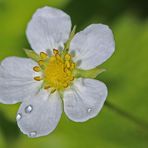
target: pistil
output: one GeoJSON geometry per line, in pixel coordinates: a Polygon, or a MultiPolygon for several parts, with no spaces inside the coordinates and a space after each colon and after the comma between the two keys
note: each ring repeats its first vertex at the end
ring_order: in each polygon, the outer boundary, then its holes
{"type": "Polygon", "coordinates": [[[33,71],[40,72],[41,70],[43,79],[39,76],[34,77],[34,80],[39,81],[43,80],[43,85],[44,89],[51,89],[51,92],[53,92],[56,90],[62,90],[66,88],[71,85],[73,80],[74,80],[73,71],[75,68],[75,64],[72,60],[70,53],[69,55],[68,53],[63,56],[64,55],[60,54],[58,50],[54,49],[53,50],[53,54],[50,58],[46,53],[42,52],[40,54],[40,59],[38,62],[38,66],[36,66],[32,69],[35,70],[33,71]]]}

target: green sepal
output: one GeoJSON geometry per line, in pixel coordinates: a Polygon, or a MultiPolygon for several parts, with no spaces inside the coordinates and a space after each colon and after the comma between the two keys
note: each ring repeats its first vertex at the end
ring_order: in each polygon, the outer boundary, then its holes
{"type": "Polygon", "coordinates": [[[95,78],[100,74],[105,71],[107,70],[103,69],[102,69],[98,67],[95,68],[90,70],[89,70],[75,69],[74,72],[74,76],[78,78],[80,77],[87,78],[95,78]]]}
{"type": "Polygon", "coordinates": [[[70,45],[71,41],[73,38],[75,34],[76,30],[76,25],[75,25],[72,30],[70,34],[69,38],[65,44],[65,50],[69,50],[70,45]]]}
{"type": "Polygon", "coordinates": [[[40,60],[40,56],[32,50],[26,49],[24,49],[25,52],[27,56],[35,61],[39,61],[40,60]]]}

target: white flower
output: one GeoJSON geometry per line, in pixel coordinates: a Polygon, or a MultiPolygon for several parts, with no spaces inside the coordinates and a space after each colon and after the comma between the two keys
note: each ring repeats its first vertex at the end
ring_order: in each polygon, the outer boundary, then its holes
{"type": "Polygon", "coordinates": [[[0,102],[6,104],[14,104],[20,102],[22,102],[16,118],[18,125],[22,132],[30,137],[37,137],[49,134],[55,129],[60,119],[62,112],[62,100],[64,105],[64,111],[68,117],[70,119],[76,122],[82,122],[94,117],[99,113],[104,103],[107,96],[107,88],[105,84],[97,80],[86,78],[80,78],[75,76],[74,71],[77,69],[87,70],[92,69],[101,64],[109,58],[114,51],[114,41],[112,32],[106,25],[100,24],[92,24],[82,31],[76,34],[72,39],[69,45],[69,52],[63,47],[69,38],[71,30],[71,21],[69,16],[61,10],[49,7],[44,7],[36,11],[28,25],[27,30],[27,36],[32,48],[38,55],[39,60],[37,61],[28,58],[8,57],[1,62],[0,69],[0,102]]]}

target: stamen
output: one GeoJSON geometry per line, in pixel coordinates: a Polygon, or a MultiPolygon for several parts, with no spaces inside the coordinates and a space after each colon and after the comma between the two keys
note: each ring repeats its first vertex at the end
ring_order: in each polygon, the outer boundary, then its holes
{"type": "Polygon", "coordinates": [[[69,86],[67,85],[69,84],[65,83],[63,84],[64,88],[67,88],[69,86]]]}
{"type": "Polygon", "coordinates": [[[70,62],[68,61],[66,61],[65,64],[67,68],[70,68],[70,62]]]}
{"type": "Polygon", "coordinates": [[[42,52],[40,52],[40,55],[41,59],[45,60],[46,58],[47,60],[48,55],[46,53],[42,52]]]}
{"type": "Polygon", "coordinates": [[[53,54],[49,59],[47,54],[43,52],[40,53],[40,59],[38,62],[39,66],[37,66],[33,67],[33,70],[37,72],[40,72],[42,69],[43,74],[42,76],[38,76],[34,77],[34,80],[39,81],[43,80],[44,81],[43,88],[47,90],[50,89],[51,93],[53,93],[57,90],[62,90],[66,88],[70,85],[71,85],[72,81],[74,80],[73,71],[75,67],[75,64],[73,63],[71,55],[67,53],[66,55],[61,55],[63,54],[58,52],[60,51],[56,49],[53,49],[53,54]]]}
{"type": "Polygon", "coordinates": [[[73,81],[74,79],[74,77],[72,75],[70,78],[70,81],[73,81]]]}
{"type": "Polygon", "coordinates": [[[62,62],[62,60],[59,54],[56,54],[55,56],[57,60],[62,62]]]}
{"type": "Polygon", "coordinates": [[[71,55],[70,54],[66,54],[65,56],[65,60],[69,61],[71,59],[71,55]]]}
{"type": "Polygon", "coordinates": [[[50,58],[50,62],[52,62],[56,61],[56,57],[55,56],[51,56],[50,58]]]}
{"type": "Polygon", "coordinates": [[[57,90],[53,88],[52,88],[51,91],[51,93],[53,93],[57,90]]]}
{"type": "Polygon", "coordinates": [[[72,72],[66,68],[64,70],[68,76],[71,76],[72,74],[72,72]]]}
{"type": "Polygon", "coordinates": [[[53,53],[56,55],[60,53],[59,52],[57,49],[53,49],[53,53]]]}
{"type": "Polygon", "coordinates": [[[39,81],[43,80],[42,79],[40,76],[36,76],[35,78],[34,76],[34,80],[39,81]]]}
{"type": "Polygon", "coordinates": [[[71,63],[71,69],[73,70],[75,67],[76,66],[75,63],[71,63]]]}
{"type": "Polygon", "coordinates": [[[38,72],[42,69],[38,66],[34,66],[36,67],[33,67],[33,70],[36,72],[38,72]]]}
{"type": "Polygon", "coordinates": [[[39,66],[40,66],[44,65],[44,61],[43,60],[39,60],[38,62],[39,66]]]}
{"type": "Polygon", "coordinates": [[[49,89],[51,87],[49,85],[45,85],[44,88],[45,89],[49,89]]]}

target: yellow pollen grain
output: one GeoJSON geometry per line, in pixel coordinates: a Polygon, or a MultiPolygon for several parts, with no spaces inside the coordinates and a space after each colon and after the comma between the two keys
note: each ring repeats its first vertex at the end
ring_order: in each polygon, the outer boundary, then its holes
{"type": "Polygon", "coordinates": [[[33,67],[33,70],[36,72],[38,72],[42,69],[38,66],[34,66],[36,67],[33,67]]]}
{"type": "Polygon", "coordinates": [[[55,55],[60,53],[59,52],[57,49],[53,49],[53,52],[55,55]]]}
{"type": "Polygon", "coordinates": [[[71,66],[69,61],[66,61],[65,64],[66,67],[69,68],[71,67],[69,66],[71,66]]]}
{"type": "Polygon", "coordinates": [[[39,60],[38,63],[40,66],[44,65],[44,61],[43,60],[39,60]]]}
{"type": "Polygon", "coordinates": [[[46,85],[45,84],[44,89],[49,89],[50,87],[50,85],[46,85]]]}
{"type": "Polygon", "coordinates": [[[36,76],[35,78],[34,76],[34,80],[39,81],[43,80],[42,79],[40,76],[36,76]]]}
{"type": "Polygon", "coordinates": [[[64,88],[67,88],[69,86],[67,85],[69,84],[65,83],[63,84],[64,88]]]}
{"type": "Polygon", "coordinates": [[[65,68],[64,70],[67,75],[70,76],[72,75],[72,73],[69,69],[65,68]]]}
{"type": "Polygon", "coordinates": [[[62,62],[62,60],[59,54],[56,54],[55,56],[58,61],[61,62],[62,62]]]}
{"type": "Polygon", "coordinates": [[[75,67],[76,66],[75,63],[71,63],[71,69],[73,70],[75,67]]]}
{"type": "Polygon", "coordinates": [[[69,61],[71,59],[71,55],[70,54],[66,54],[65,56],[65,60],[69,61]]]}
{"type": "Polygon", "coordinates": [[[51,56],[50,58],[50,62],[52,62],[56,61],[56,57],[55,56],[51,56]]]}
{"type": "Polygon", "coordinates": [[[54,93],[56,90],[57,89],[52,88],[50,93],[54,93]]]}
{"type": "Polygon", "coordinates": [[[70,81],[73,81],[74,79],[74,77],[72,75],[70,78],[70,81]]]}
{"type": "Polygon", "coordinates": [[[40,52],[40,55],[41,59],[45,60],[46,58],[47,60],[48,55],[46,53],[42,52],[40,52]]]}

